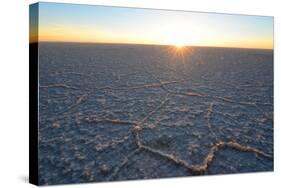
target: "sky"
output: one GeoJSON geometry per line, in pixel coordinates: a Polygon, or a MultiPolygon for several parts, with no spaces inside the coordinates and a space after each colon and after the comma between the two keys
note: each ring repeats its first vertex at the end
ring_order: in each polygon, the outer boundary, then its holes
{"type": "MultiPolygon", "coordinates": [[[[184,46],[209,46],[226,47],[273,49],[273,17],[261,16],[252,16],[194,12],[131,8],[71,4],[53,3],[47,3],[41,2],[39,5],[39,23],[38,34],[39,41],[73,42],[116,43],[153,44],[184,46]]],[[[36,27],[31,28],[31,34],[36,27]]]]}

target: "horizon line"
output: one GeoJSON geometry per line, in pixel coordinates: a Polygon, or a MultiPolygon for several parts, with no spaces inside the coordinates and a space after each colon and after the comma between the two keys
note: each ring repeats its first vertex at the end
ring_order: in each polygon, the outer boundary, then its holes
{"type": "MultiPolygon", "coordinates": [[[[103,45],[101,44],[114,45],[140,45],[157,46],[176,46],[172,44],[163,44],[145,43],[122,43],[98,42],[93,42],[75,41],[30,41],[29,44],[40,43],[68,43],[85,44],[98,44],[103,45]]],[[[258,48],[244,47],[226,46],[207,46],[201,45],[203,46],[197,45],[184,45],[181,47],[194,47],[219,48],[224,48],[241,49],[245,49],[262,50],[270,50],[274,51],[274,45],[273,48],[258,48]]]]}

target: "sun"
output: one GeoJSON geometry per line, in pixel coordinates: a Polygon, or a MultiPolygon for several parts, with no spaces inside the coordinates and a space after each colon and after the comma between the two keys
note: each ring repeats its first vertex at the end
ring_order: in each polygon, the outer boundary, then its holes
{"type": "Polygon", "coordinates": [[[182,41],[184,40],[181,39],[179,40],[174,40],[171,44],[177,48],[180,49],[186,46],[187,44],[182,41]]]}
{"type": "Polygon", "coordinates": [[[187,44],[181,43],[175,43],[171,46],[175,46],[173,47],[177,50],[184,50],[182,49],[186,48],[187,44]]]}
{"type": "Polygon", "coordinates": [[[180,44],[175,44],[174,46],[178,49],[180,49],[184,47],[184,45],[180,44]]]}
{"type": "Polygon", "coordinates": [[[193,47],[184,42],[182,42],[183,40],[176,42],[175,41],[170,43],[167,48],[167,54],[175,60],[179,61],[180,62],[184,63],[188,62],[189,57],[193,54],[193,47]]]}

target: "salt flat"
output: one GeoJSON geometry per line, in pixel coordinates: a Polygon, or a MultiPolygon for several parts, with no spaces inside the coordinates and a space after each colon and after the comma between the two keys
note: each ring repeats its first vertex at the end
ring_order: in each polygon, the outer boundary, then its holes
{"type": "Polygon", "coordinates": [[[179,49],[169,46],[145,45],[54,43],[39,43],[39,176],[40,184],[59,184],[83,182],[159,178],[181,176],[251,172],[273,170],[273,50],[267,50],[200,47],[188,47],[179,49]]]}

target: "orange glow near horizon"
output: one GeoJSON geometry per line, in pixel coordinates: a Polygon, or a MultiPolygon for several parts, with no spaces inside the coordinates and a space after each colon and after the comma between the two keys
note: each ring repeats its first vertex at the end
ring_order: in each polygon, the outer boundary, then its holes
{"type": "Polygon", "coordinates": [[[186,33],[180,31],[174,31],[175,35],[170,35],[169,32],[159,32],[159,34],[155,33],[151,33],[151,36],[147,35],[146,36],[130,35],[126,33],[122,34],[115,33],[106,31],[99,30],[92,28],[78,28],[67,26],[55,28],[49,27],[39,27],[38,38],[39,42],[70,42],[93,43],[114,43],[137,44],[144,44],[167,45],[171,45],[180,48],[184,46],[203,46],[243,48],[254,48],[269,49],[273,49],[273,41],[261,38],[239,39],[225,40],[218,37],[214,35],[213,39],[207,38],[207,36],[204,40],[194,34],[186,33]]]}
{"type": "MultiPolygon", "coordinates": [[[[169,41],[165,35],[161,41],[160,35],[154,39],[135,37],[126,38],[126,36],[121,36],[117,37],[109,33],[105,33],[94,31],[86,31],[72,30],[64,31],[68,29],[57,31],[51,29],[49,30],[44,30],[40,28],[39,31],[38,38],[39,42],[70,42],[93,43],[113,43],[136,44],[142,44],[165,45],[171,45],[176,47],[181,48],[185,46],[204,46],[217,47],[250,48],[273,49],[273,42],[263,39],[256,39],[252,41],[250,40],[239,40],[239,39],[228,42],[221,40],[207,41],[196,41],[191,39],[189,42],[184,38],[182,39],[178,37],[174,39],[169,37],[169,41]]],[[[37,41],[32,40],[33,43],[37,41]]],[[[34,39],[38,37],[33,37],[34,39]]]]}

